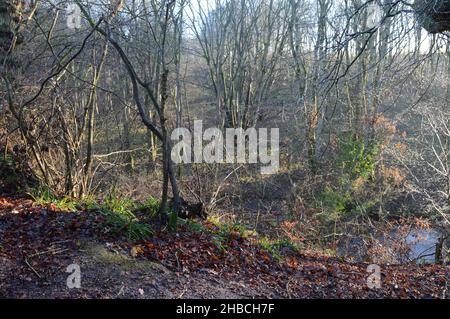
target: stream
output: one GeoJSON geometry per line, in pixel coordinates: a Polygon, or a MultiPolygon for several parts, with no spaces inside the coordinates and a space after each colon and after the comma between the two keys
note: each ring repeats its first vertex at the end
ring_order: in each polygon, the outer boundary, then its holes
{"type": "Polygon", "coordinates": [[[406,243],[410,249],[409,255],[409,259],[416,261],[419,263],[435,263],[435,255],[436,245],[439,241],[441,234],[437,231],[433,229],[423,230],[425,229],[412,229],[408,235],[405,240],[406,243]]]}
{"type": "Polygon", "coordinates": [[[415,262],[420,264],[427,263],[435,263],[436,244],[440,241],[441,233],[434,229],[429,229],[411,228],[406,232],[400,228],[392,231],[388,237],[377,237],[377,252],[372,251],[368,252],[367,246],[362,238],[355,238],[346,243],[339,243],[337,250],[337,255],[344,257],[350,257],[357,261],[366,261],[379,262],[378,258],[384,262],[402,264],[402,263],[415,262]]]}

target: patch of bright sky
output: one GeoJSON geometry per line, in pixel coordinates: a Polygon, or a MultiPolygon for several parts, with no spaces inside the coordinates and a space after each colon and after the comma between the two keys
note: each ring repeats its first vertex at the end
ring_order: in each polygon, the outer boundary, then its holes
{"type": "MultiPolygon", "coordinates": [[[[189,37],[194,35],[191,28],[192,21],[195,21],[196,17],[201,10],[205,13],[214,9],[221,0],[189,0],[190,4],[186,7],[186,14],[188,18],[186,33],[189,37]]],[[[402,40],[405,41],[405,46],[402,48],[406,48],[410,51],[414,51],[416,44],[415,38],[416,34],[414,24],[418,22],[412,14],[407,14],[411,16],[411,20],[406,23],[410,24],[410,30],[402,40]]],[[[381,8],[375,3],[369,5],[369,12],[370,16],[369,21],[369,27],[377,26],[380,22],[382,15],[381,8]]],[[[425,54],[429,52],[433,37],[433,35],[427,34],[429,33],[422,29],[420,48],[420,53],[425,54]]],[[[339,5],[339,0],[334,2],[335,8],[339,5]]]]}

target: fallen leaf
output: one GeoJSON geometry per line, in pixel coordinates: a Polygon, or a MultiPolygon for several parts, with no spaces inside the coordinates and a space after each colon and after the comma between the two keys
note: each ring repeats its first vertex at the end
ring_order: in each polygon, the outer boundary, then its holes
{"type": "Polygon", "coordinates": [[[134,258],[141,254],[143,254],[144,251],[143,251],[142,247],[138,246],[133,246],[130,253],[133,258],[134,256],[134,258]]]}

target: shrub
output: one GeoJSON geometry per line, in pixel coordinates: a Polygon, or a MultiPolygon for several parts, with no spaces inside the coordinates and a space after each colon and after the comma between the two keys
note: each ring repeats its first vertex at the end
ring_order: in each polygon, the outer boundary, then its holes
{"type": "Polygon", "coordinates": [[[153,218],[157,216],[158,213],[160,208],[160,204],[158,200],[152,197],[151,196],[148,200],[137,208],[140,210],[146,211],[149,215],[149,217],[153,218]]]}
{"type": "Polygon", "coordinates": [[[50,188],[44,186],[38,188],[32,189],[29,194],[33,199],[36,205],[41,206],[53,206],[57,209],[64,211],[72,212],[77,211],[77,202],[70,198],[66,196],[62,198],[56,197],[50,188]]]}
{"type": "Polygon", "coordinates": [[[259,245],[264,249],[267,250],[276,261],[279,262],[283,261],[283,257],[282,250],[286,248],[296,251],[300,250],[298,246],[287,239],[275,240],[271,240],[267,238],[264,237],[258,241],[259,245]]]}
{"type": "Polygon", "coordinates": [[[341,170],[342,174],[351,180],[355,180],[360,178],[367,179],[374,179],[377,162],[377,158],[380,153],[380,143],[376,141],[370,141],[367,146],[363,137],[356,137],[351,134],[344,134],[339,140],[339,152],[336,160],[336,164],[341,170]]]}
{"type": "Polygon", "coordinates": [[[367,144],[364,138],[355,136],[352,134],[344,134],[338,139],[339,143],[339,149],[334,164],[338,169],[338,175],[335,180],[334,185],[327,185],[319,196],[316,205],[324,210],[319,219],[327,225],[332,222],[334,224],[342,218],[347,217],[352,213],[361,214],[366,213],[378,204],[377,194],[375,191],[375,175],[379,157],[381,150],[380,143],[376,141],[372,141],[367,144]]]}
{"type": "Polygon", "coordinates": [[[124,231],[127,235],[128,239],[135,241],[148,239],[154,234],[148,225],[141,223],[132,211],[136,208],[136,204],[132,200],[125,198],[118,197],[114,192],[104,198],[103,204],[99,207],[99,211],[105,216],[108,224],[111,225],[116,232],[120,232],[124,231]]]}

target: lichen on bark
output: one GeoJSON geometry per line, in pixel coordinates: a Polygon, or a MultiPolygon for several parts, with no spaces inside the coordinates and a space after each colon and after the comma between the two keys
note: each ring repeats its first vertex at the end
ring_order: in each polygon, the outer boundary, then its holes
{"type": "Polygon", "coordinates": [[[0,0],[0,61],[2,65],[6,56],[11,53],[15,42],[17,42],[17,31],[21,16],[23,5],[23,0],[0,0]]]}

